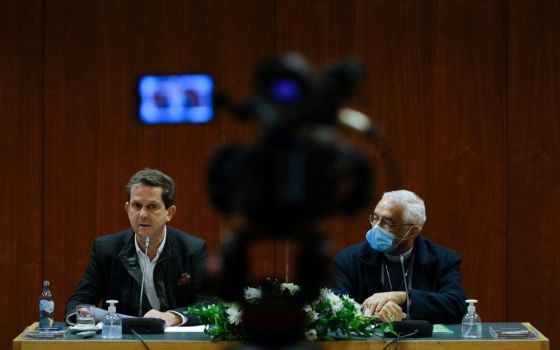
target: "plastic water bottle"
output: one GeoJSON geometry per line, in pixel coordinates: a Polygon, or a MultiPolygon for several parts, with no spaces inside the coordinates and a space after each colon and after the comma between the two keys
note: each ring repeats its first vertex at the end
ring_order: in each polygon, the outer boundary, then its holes
{"type": "Polygon", "coordinates": [[[462,338],[476,339],[482,337],[482,322],[480,316],[476,312],[475,304],[479,301],[473,299],[469,299],[465,301],[469,304],[467,314],[463,317],[462,324],[462,338]]]}
{"type": "Polygon", "coordinates": [[[44,280],[43,283],[43,287],[40,295],[39,302],[40,319],[39,320],[39,327],[51,327],[53,323],[54,303],[53,299],[53,295],[50,289],[50,284],[48,280],[44,280]]]}
{"type": "Polygon", "coordinates": [[[108,312],[103,319],[102,324],[102,337],[106,339],[122,338],[122,322],[120,318],[116,314],[116,309],[115,304],[119,302],[116,300],[108,300],[107,302],[109,305],[108,312]]]}

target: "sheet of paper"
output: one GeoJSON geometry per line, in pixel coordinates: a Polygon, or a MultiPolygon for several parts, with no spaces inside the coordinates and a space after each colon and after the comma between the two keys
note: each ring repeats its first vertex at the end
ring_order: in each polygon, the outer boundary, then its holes
{"type": "Polygon", "coordinates": [[[205,327],[204,325],[200,325],[198,326],[178,327],[166,327],[165,330],[166,333],[179,332],[189,333],[198,332],[203,332],[205,327]]]}
{"type": "MultiPolygon", "coordinates": [[[[94,307],[94,315],[95,319],[99,321],[103,320],[103,319],[108,312],[107,310],[100,308],[94,307]]],[[[117,316],[122,319],[125,318],[133,318],[134,316],[127,315],[123,314],[117,313],[117,316]]]]}
{"type": "Polygon", "coordinates": [[[434,324],[433,327],[433,333],[453,333],[453,331],[444,325],[442,324],[434,324]]]}

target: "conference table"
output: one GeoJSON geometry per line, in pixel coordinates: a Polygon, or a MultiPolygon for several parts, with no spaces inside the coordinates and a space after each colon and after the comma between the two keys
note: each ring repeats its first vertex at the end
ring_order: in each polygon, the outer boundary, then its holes
{"type": "MultiPolygon", "coordinates": [[[[549,350],[549,340],[529,323],[483,323],[483,338],[474,340],[468,340],[461,338],[461,325],[446,325],[447,333],[435,333],[429,338],[401,339],[398,344],[398,349],[405,350],[454,349],[458,350],[477,349],[549,350]],[[522,326],[535,332],[536,337],[531,339],[496,339],[490,335],[489,328],[493,326],[522,326]]],[[[25,330],[14,339],[12,345],[12,350],[33,350],[37,349],[46,350],[52,349],[63,350],[71,350],[76,349],[83,350],[116,349],[120,350],[131,349],[143,350],[147,347],[134,335],[124,334],[121,340],[104,340],[99,333],[91,338],[81,339],[72,334],[66,334],[63,339],[55,340],[32,340],[24,339],[25,330]]],[[[187,349],[216,350],[229,349],[242,343],[228,341],[210,341],[203,332],[167,332],[163,334],[141,335],[149,350],[166,349],[187,349]]],[[[351,340],[341,340],[314,342],[308,344],[317,345],[320,349],[333,350],[337,349],[352,350],[380,350],[387,346],[392,339],[368,338],[360,338],[351,340]]],[[[395,349],[393,344],[386,349],[395,349]]],[[[28,327],[35,328],[36,323],[28,327]]]]}

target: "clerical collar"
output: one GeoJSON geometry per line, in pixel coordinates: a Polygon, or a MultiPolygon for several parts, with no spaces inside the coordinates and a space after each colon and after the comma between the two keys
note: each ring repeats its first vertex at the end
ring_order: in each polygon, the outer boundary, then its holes
{"type": "MultiPolygon", "coordinates": [[[[392,255],[388,253],[385,253],[386,258],[391,262],[399,262],[400,260],[400,255],[392,255]]],[[[406,260],[411,256],[414,246],[407,251],[402,254],[402,255],[405,261],[406,260]]]]}

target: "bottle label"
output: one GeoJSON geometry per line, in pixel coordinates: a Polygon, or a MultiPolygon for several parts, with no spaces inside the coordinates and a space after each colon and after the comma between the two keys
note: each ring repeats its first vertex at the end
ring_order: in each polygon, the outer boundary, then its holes
{"type": "Polygon", "coordinates": [[[39,321],[39,327],[42,328],[52,327],[53,323],[53,319],[48,317],[41,317],[39,321]]]}
{"type": "Polygon", "coordinates": [[[44,311],[48,313],[52,313],[54,310],[54,301],[42,300],[41,300],[39,304],[40,311],[44,311]]]}

